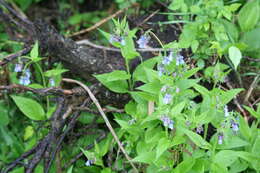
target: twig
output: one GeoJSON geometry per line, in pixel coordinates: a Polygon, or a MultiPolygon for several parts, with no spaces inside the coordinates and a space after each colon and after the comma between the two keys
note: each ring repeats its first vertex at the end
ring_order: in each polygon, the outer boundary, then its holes
{"type": "Polygon", "coordinates": [[[11,54],[2,59],[2,61],[0,61],[0,66],[3,66],[17,58],[25,54],[26,54],[31,50],[31,46],[30,46],[28,47],[27,47],[23,49],[22,50],[17,52],[18,53],[11,54]]]}
{"type": "Polygon", "coordinates": [[[260,62],[260,58],[252,58],[245,56],[245,58],[251,61],[260,62]]]}
{"type": "Polygon", "coordinates": [[[138,27],[142,25],[148,21],[150,19],[156,14],[159,12],[159,9],[155,11],[147,17],[140,23],[136,26],[138,27]]]}
{"type": "Polygon", "coordinates": [[[94,25],[88,28],[72,34],[68,36],[71,37],[77,36],[88,32],[89,32],[97,28],[105,23],[109,20],[119,15],[125,11],[129,8],[133,6],[139,6],[137,5],[139,4],[135,3],[130,6],[120,10],[113,14],[103,19],[94,25]]]}
{"type": "Polygon", "coordinates": [[[244,99],[243,103],[247,103],[250,96],[254,88],[255,88],[259,81],[260,76],[260,72],[254,79],[254,80],[251,84],[244,99]]]}
{"type": "MultiPolygon", "coordinates": [[[[120,52],[120,49],[116,48],[112,48],[99,45],[96,44],[89,41],[90,40],[85,39],[83,40],[77,41],[76,43],[80,45],[87,45],[91,47],[98,48],[96,49],[101,49],[109,51],[120,52]]],[[[155,52],[166,51],[170,51],[170,49],[156,48],[151,48],[139,49],[140,48],[136,49],[139,52],[155,52]]]]}
{"type": "Polygon", "coordinates": [[[84,84],[76,80],[65,78],[63,78],[62,81],[70,83],[75,83],[79,85],[87,91],[91,99],[94,103],[98,109],[107,126],[117,143],[119,147],[135,171],[138,172],[138,171],[134,164],[132,163],[131,159],[128,155],[119,139],[110,123],[108,119],[98,101],[89,88],[84,84]]]}

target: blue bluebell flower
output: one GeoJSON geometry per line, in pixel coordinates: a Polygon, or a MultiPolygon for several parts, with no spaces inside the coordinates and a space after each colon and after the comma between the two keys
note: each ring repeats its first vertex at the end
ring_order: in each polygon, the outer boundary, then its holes
{"type": "Polygon", "coordinates": [[[86,160],[88,161],[84,164],[87,166],[90,166],[94,164],[95,161],[93,160],[86,160]]]}
{"type": "Polygon", "coordinates": [[[15,65],[14,72],[21,72],[23,68],[23,65],[19,63],[18,63],[16,64],[15,65]]]}
{"type": "Polygon", "coordinates": [[[223,144],[223,141],[224,137],[222,133],[221,132],[218,136],[218,143],[219,145],[223,144]]]}
{"type": "Polygon", "coordinates": [[[162,62],[162,64],[167,65],[168,65],[172,62],[173,58],[173,52],[170,52],[168,56],[164,56],[162,62]]]}
{"type": "Polygon", "coordinates": [[[239,130],[239,124],[237,123],[233,120],[231,120],[231,127],[233,131],[234,132],[240,131],[239,130]]]}
{"type": "Polygon", "coordinates": [[[158,66],[158,75],[161,76],[165,73],[166,73],[166,71],[163,65],[161,64],[159,65],[158,66]]]}
{"type": "Polygon", "coordinates": [[[148,42],[149,44],[150,37],[149,37],[146,35],[140,35],[142,36],[138,39],[140,40],[137,40],[137,45],[138,43],[139,48],[147,48],[148,46],[148,42]]]}
{"type": "Polygon", "coordinates": [[[169,118],[169,117],[165,115],[160,118],[160,119],[163,123],[164,126],[170,128],[172,130],[174,127],[174,121],[169,118]]]}
{"type": "Polygon", "coordinates": [[[50,86],[55,86],[55,80],[52,78],[50,78],[49,81],[50,86]]]}
{"type": "Polygon", "coordinates": [[[166,85],[164,85],[161,89],[160,91],[162,92],[166,92],[169,87],[166,85]]]}
{"type": "Polygon", "coordinates": [[[179,93],[180,92],[180,88],[177,87],[176,89],[176,93],[179,93]]]}
{"type": "Polygon", "coordinates": [[[111,35],[109,41],[112,45],[114,42],[120,43],[123,47],[125,45],[125,41],[124,37],[121,37],[117,35],[111,35]]]}
{"type": "Polygon", "coordinates": [[[224,116],[227,117],[229,116],[228,108],[226,104],[224,107],[224,116]]]}
{"type": "Polygon", "coordinates": [[[176,65],[179,66],[180,65],[185,64],[184,59],[185,58],[181,55],[179,53],[176,57],[176,65]]]}
{"type": "Polygon", "coordinates": [[[202,125],[200,125],[196,128],[196,132],[199,134],[203,133],[204,129],[203,129],[202,125]]]}
{"type": "Polygon", "coordinates": [[[30,78],[28,76],[24,75],[22,75],[19,80],[19,83],[22,85],[28,85],[32,82],[30,82],[30,78]]]}
{"type": "Polygon", "coordinates": [[[165,104],[169,104],[170,103],[172,99],[172,95],[168,93],[166,93],[163,98],[163,103],[165,104]]]}

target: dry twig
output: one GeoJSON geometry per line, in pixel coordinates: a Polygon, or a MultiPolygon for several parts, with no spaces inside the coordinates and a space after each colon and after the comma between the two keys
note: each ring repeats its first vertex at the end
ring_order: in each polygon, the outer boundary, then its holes
{"type": "Polygon", "coordinates": [[[89,88],[84,84],[83,83],[76,80],[65,78],[63,78],[62,81],[70,83],[75,83],[79,85],[87,91],[91,99],[96,106],[101,115],[105,122],[112,135],[116,141],[121,151],[122,151],[126,158],[129,162],[135,171],[138,172],[137,168],[135,166],[132,162],[131,159],[125,150],[123,146],[115,132],[108,119],[101,106],[96,98],[89,88]]]}

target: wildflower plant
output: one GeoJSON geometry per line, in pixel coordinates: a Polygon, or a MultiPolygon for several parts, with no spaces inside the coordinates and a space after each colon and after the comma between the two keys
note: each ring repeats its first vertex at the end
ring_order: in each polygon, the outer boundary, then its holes
{"type": "MultiPolygon", "coordinates": [[[[133,158],[132,161],[141,165],[144,170],[152,172],[168,171],[181,172],[227,172],[231,169],[238,169],[241,171],[250,167],[255,170],[260,170],[260,156],[253,152],[257,150],[259,142],[254,136],[256,133],[252,134],[253,127],[249,127],[237,112],[229,112],[227,105],[242,89],[233,89],[225,91],[217,87],[218,79],[212,89],[208,89],[200,85],[201,79],[194,75],[202,68],[197,67],[193,68],[189,67],[185,62],[185,58],[181,55],[177,42],[164,46],[172,50],[162,52],[157,56],[151,58],[143,62],[131,73],[129,69],[125,71],[115,71],[110,73],[94,75],[100,82],[109,89],[115,92],[128,94],[133,98],[125,106],[125,114],[115,113],[115,120],[120,126],[119,133],[123,142],[127,144],[126,147],[129,155],[133,158]],[[213,128],[215,133],[209,136],[209,128],[213,128]],[[151,115],[149,105],[152,102],[154,106],[151,115]],[[196,97],[202,97],[201,101],[194,102],[196,97]],[[243,168],[237,168],[238,163],[244,164],[243,168]],[[141,86],[136,87],[135,82],[142,82],[141,86]],[[135,123],[129,123],[132,119],[135,123]]],[[[112,44],[120,49],[126,63],[131,59],[140,57],[140,54],[136,52],[134,41],[136,29],[130,30],[125,23],[122,33],[127,33],[125,36],[126,44],[112,44]]],[[[143,36],[137,42],[138,47],[143,47],[148,44],[143,36]]],[[[102,32],[108,40],[112,34],[102,32]]],[[[123,26],[116,22],[116,26],[123,26]]]]}

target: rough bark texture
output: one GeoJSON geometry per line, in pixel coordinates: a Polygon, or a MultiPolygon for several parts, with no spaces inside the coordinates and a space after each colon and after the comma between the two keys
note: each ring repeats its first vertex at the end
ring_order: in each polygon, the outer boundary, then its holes
{"type": "Polygon", "coordinates": [[[89,81],[93,81],[92,74],[99,74],[113,71],[114,70],[124,70],[124,60],[119,56],[111,56],[110,55],[108,59],[101,50],[93,49],[83,46],[77,44],[72,40],[61,35],[51,26],[42,21],[36,21],[35,24],[37,40],[39,40],[41,48],[43,48],[43,52],[48,53],[52,57],[57,58],[64,62],[64,64],[74,72],[78,74],[89,81]]]}

